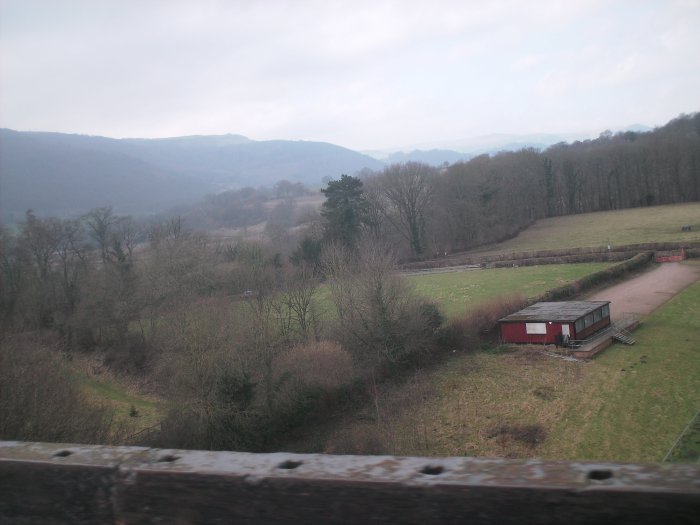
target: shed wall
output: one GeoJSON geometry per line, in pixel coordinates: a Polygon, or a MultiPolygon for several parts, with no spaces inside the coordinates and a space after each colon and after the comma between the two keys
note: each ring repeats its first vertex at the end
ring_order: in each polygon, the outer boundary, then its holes
{"type": "Polygon", "coordinates": [[[581,340],[585,339],[596,332],[610,325],[610,317],[603,317],[601,320],[586,328],[577,333],[575,331],[575,327],[573,327],[571,334],[571,339],[581,340]]]}
{"type": "Polygon", "coordinates": [[[526,322],[500,322],[501,334],[501,341],[508,343],[550,344],[555,344],[557,335],[561,335],[562,331],[562,324],[568,324],[571,336],[574,339],[574,323],[560,323],[556,322],[546,323],[547,330],[547,334],[528,334],[526,328],[526,322]]]}

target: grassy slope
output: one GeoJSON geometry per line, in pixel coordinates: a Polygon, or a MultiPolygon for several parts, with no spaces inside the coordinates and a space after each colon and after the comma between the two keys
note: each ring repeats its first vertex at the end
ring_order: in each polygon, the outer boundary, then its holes
{"type": "MultiPolygon", "coordinates": [[[[421,374],[405,385],[393,385],[382,389],[378,401],[381,416],[378,422],[369,422],[376,410],[369,408],[345,429],[355,436],[371,433],[378,434],[386,446],[381,452],[402,455],[528,457],[540,455],[536,448],[505,436],[490,437],[490,431],[499,425],[540,425],[546,431],[556,422],[558,415],[567,408],[567,400],[561,393],[582,382],[582,364],[547,358],[539,354],[500,349],[457,355],[430,372],[421,374]],[[420,392],[420,396],[408,396],[407,391],[420,392]],[[548,399],[541,399],[538,392],[544,392],[548,399]]],[[[335,435],[331,443],[331,449],[335,440],[344,441],[348,437],[335,435]]]]}
{"type": "Polygon", "coordinates": [[[437,303],[444,315],[452,317],[467,313],[484,302],[502,296],[523,295],[529,298],[538,296],[548,290],[570,282],[583,276],[603,269],[610,265],[609,263],[581,263],[583,264],[554,265],[441,273],[425,275],[414,275],[406,278],[415,286],[416,293],[437,303]]]}
{"type": "Polygon", "coordinates": [[[72,374],[75,380],[82,388],[89,400],[97,404],[105,404],[114,410],[113,427],[114,436],[117,440],[158,424],[161,419],[161,401],[154,397],[142,394],[137,386],[130,383],[127,379],[114,376],[109,370],[101,366],[98,358],[90,356],[76,356],[71,363],[72,374]],[[130,415],[133,406],[138,415],[134,417],[130,415]]]}
{"type": "Polygon", "coordinates": [[[115,422],[120,423],[125,422],[134,427],[135,431],[155,425],[160,421],[159,402],[141,395],[130,393],[127,387],[112,379],[97,379],[93,377],[82,376],[78,379],[90,398],[100,402],[106,402],[115,409],[115,422]],[[138,416],[130,417],[131,406],[137,410],[138,416]]]}
{"type": "Polygon", "coordinates": [[[514,238],[505,242],[478,250],[480,254],[568,248],[613,245],[623,245],[652,242],[700,241],[700,203],[683,204],[651,207],[582,214],[540,220],[514,238]],[[692,232],[681,232],[681,226],[688,224],[692,226],[692,232]]]}
{"type": "Polygon", "coordinates": [[[613,459],[627,461],[660,461],[700,406],[700,353],[696,336],[700,333],[700,281],[686,290],[648,318],[634,336],[638,343],[632,347],[615,345],[587,367],[585,379],[577,390],[570,392],[567,408],[542,451],[545,456],[558,458],[613,459]]]}
{"type": "Polygon", "coordinates": [[[385,452],[410,455],[465,455],[522,457],[540,456],[552,459],[575,459],[633,461],[660,461],[700,406],[700,357],[695,336],[700,332],[700,283],[696,283],[649,317],[635,335],[637,345],[630,347],[615,344],[591,363],[568,362],[518,350],[510,351],[504,348],[456,356],[437,368],[405,385],[386,387],[379,396],[380,422],[367,423],[371,410],[350,429],[356,439],[370,432],[386,443],[385,452]],[[488,437],[496,425],[538,425],[548,433],[543,443],[532,446],[506,436],[488,437]],[[407,396],[406,389],[420,392],[420,396],[407,396]]]}

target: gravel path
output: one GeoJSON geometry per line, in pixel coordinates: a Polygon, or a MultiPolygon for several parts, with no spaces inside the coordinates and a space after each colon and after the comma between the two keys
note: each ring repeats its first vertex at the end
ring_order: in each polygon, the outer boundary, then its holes
{"type": "Polygon", "coordinates": [[[589,300],[606,300],[611,301],[611,312],[613,321],[627,314],[642,316],[647,315],[665,303],[677,294],[700,278],[700,266],[696,265],[680,263],[663,263],[656,268],[641,275],[586,297],[589,300]]]}

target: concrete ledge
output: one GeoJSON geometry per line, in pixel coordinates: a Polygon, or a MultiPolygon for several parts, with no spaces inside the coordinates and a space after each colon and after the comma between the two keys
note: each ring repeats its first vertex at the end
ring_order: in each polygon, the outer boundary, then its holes
{"type": "Polygon", "coordinates": [[[0,522],[4,524],[63,523],[81,524],[104,523],[246,523],[255,524],[302,523],[335,524],[364,523],[413,523],[422,525],[444,523],[504,524],[595,523],[693,523],[700,510],[700,465],[648,465],[465,458],[401,458],[386,456],[347,456],[214,452],[16,442],[0,442],[0,522]]]}
{"type": "MultiPolygon", "coordinates": [[[[570,355],[580,359],[591,359],[604,350],[613,344],[613,330],[605,333],[601,336],[597,336],[594,334],[582,347],[576,348],[570,350],[570,355]]],[[[628,332],[631,332],[637,328],[640,323],[636,318],[627,322],[616,322],[617,327],[628,332]]]]}

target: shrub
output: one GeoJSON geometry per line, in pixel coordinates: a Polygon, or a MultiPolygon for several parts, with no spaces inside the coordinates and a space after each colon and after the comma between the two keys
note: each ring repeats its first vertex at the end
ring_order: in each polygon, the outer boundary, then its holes
{"type": "Polygon", "coordinates": [[[355,254],[332,246],[326,248],[323,259],[330,290],[338,315],[338,321],[335,336],[352,355],[355,362],[368,369],[380,370],[406,363],[419,354],[431,352],[435,345],[436,328],[441,322],[441,317],[435,307],[418,299],[405,280],[394,274],[394,258],[385,252],[383,246],[368,244],[362,246],[355,254]]]}
{"type": "Polygon", "coordinates": [[[277,357],[274,364],[276,382],[293,382],[299,387],[318,387],[324,389],[334,389],[343,386],[352,380],[353,368],[351,356],[337,343],[329,341],[321,341],[295,347],[277,357]]]}
{"type": "Polygon", "coordinates": [[[0,439],[15,440],[91,443],[104,443],[109,442],[112,412],[107,407],[94,405],[89,402],[66,368],[57,349],[43,344],[35,338],[5,338],[0,346],[0,439]]]}
{"type": "Polygon", "coordinates": [[[328,406],[334,406],[338,399],[353,382],[354,376],[352,358],[337,342],[321,341],[295,347],[277,356],[273,364],[273,382],[275,390],[274,403],[269,407],[270,429],[275,428],[280,431],[296,426],[312,414],[316,416],[323,414],[328,406]]]}
{"type": "Polygon", "coordinates": [[[479,338],[491,334],[496,327],[499,319],[528,304],[526,298],[520,294],[507,297],[500,297],[485,303],[464,317],[453,320],[440,330],[439,337],[440,344],[443,348],[454,349],[463,349],[477,342],[479,338]]]}

